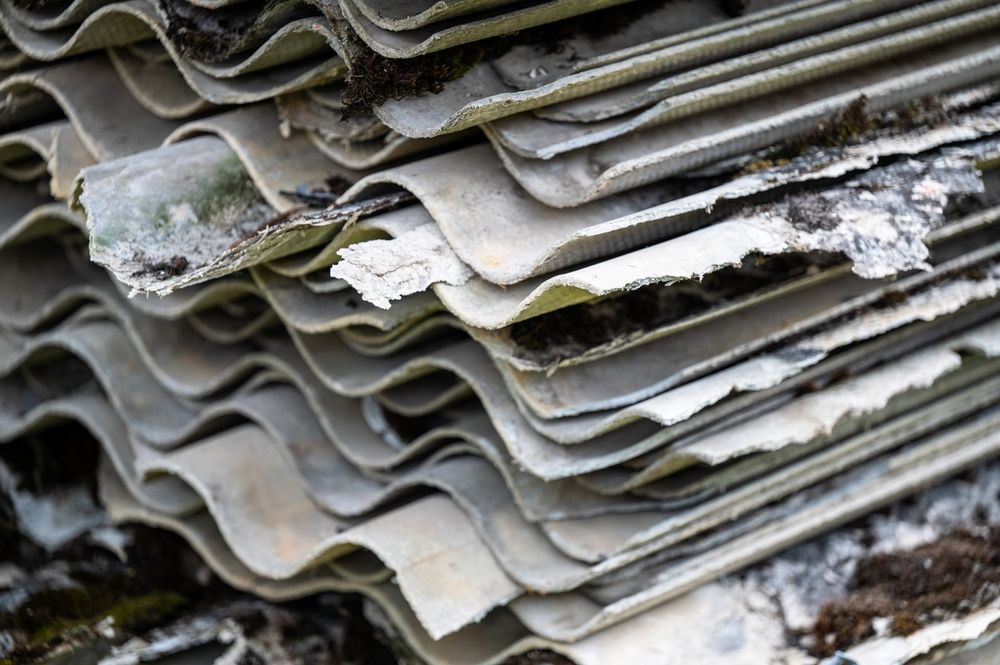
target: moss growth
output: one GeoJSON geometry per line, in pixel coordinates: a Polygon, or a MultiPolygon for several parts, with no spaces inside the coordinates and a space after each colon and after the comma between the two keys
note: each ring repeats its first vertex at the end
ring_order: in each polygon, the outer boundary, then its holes
{"type": "Polygon", "coordinates": [[[96,585],[44,590],[33,595],[31,600],[14,613],[0,615],[0,623],[12,626],[26,638],[15,647],[13,657],[27,662],[58,647],[96,638],[95,626],[110,616],[117,632],[132,634],[143,631],[173,619],[190,606],[190,600],[180,593],[166,590],[154,590],[133,595],[122,595],[122,590],[114,584],[104,586],[96,585]]]}
{"type": "MultiPolygon", "coordinates": [[[[236,154],[231,154],[221,161],[215,171],[200,190],[198,198],[188,201],[198,223],[212,222],[219,219],[226,220],[236,217],[242,217],[243,212],[259,206],[267,206],[236,154]]],[[[174,204],[161,204],[154,216],[155,223],[168,230],[172,224],[174,204]]]]}
{"type": "Polygon", "coordinates": [[[939,98],[932,96],[914,100],[882,112],[871,112],[868,108],[868,99],[861,94],[838,113],[817,123],[813,129],[785,143],[764,157],[753,162],[743,169],[748,172],[787,164],[789,159],[797,157],[816,149],[831,148],[840,148],[865,142],[882,132],[900,133],[922,128],[941,126],[951,120],[951,114],[943,107],[939,98]]]}
{"type": "MultiPolygon", "coordinates": [[[[4,546],[2,560],[17,566],[27,575],[22,588],[28,595],[21,603],[13,598],[0,614],[0,627],[14,639],[13,647],[0,656],[0,665],[95,663],[108,654],[111,647],[138,636],[150,639],[149,630],[162,628],[164,636],[185,638],[185,627],[171,624],[200,617],[216,621],[224,618],[236,622],[251,641],[259,634],[260,653],[274,653],[272,647],[280,646],[290,655],[287,662],[389,665],[399,662],[385,647],[378,632],[364,617],[361,596],[326,593],[281,605],[267,604],[225,587],[216,577],[202,578],[203,563],[179,535],[143,526],[122,526],[125,560],[84,536],[50,552],[36,545],[18,531],[15,515],[5,494],[0,491],[0,545],[4,546]],[[99,636],[98,625],[110,617],[115,633],[114,637],[99,636]],[[270,642],[277,635],[280,645],[270,642]]],[[[99,447],[81,426],[42,429],[37,444],[19,439],[0,447],[0,457],[18,478],[29,476],[21,485],[44,493],[54,487],[92,482],[99,447]]],[[[240,662],[264,663],[264,658],[252,653],[252,659],[240,662]]]]}
{"type": "Polygon", "coordinates": [[[982,536],[959,531],[913,549],[874,555],[859,561],[849,585],[850,593],[844,598],[827,603],[821,609],[812,630],[814,640],[813,655],[830,656],[837,650],[843,650],[875,634],[874,619],[889,618],[889,631],[895,635],[908,635],[931,623],[948,617],[965,615],[996,600],[1000,592],[1000,526],[992,525],[982,536]]]}
{"type": "Polygon", "coordinates": [[[179,255],[175,255],[164,261],[147,263],[140,269],[133,272],[131,276],[135,277],[153,274],[161,278],[172,277],[180,275],[184,273],[188,266],[188,262],[187,258],[179,255]]]}
{"type": "Polygon", "coordinates": [[[262,18],[279,11],[290,19],[307,14],[300,8],[289,10],[286,0],[268,0],[249,10],[244,4],[209,9],[198,6],[184,0],[159,0],[167,19],[167,33],[171,40],[185,56],[204,61],[218,62],[231,55],[258,30],[262,18]]]}
{"type": "MultiPolygon", "coordinates": [[[[199,224],[239,222],[249,210],[267,205],[236,155],[231,154],[219,161],[211,176],[196,190],[188,190],[185,198],[176,198],[172,196],[153,203],[142,215],[158,232],[168,235],[173,233],[178,225],[190,219],[199,224]]],[[[93,240],[99,244],[107,245],[114,234],[106,234],[93,240]]],[[[134,219],[130,216],[122,222],[131,225],[134,219]]]]}
{"type": "Polygon", "coordinates": [[[737,175],[746,175],[778,167],[788,166],[791,162],[789,158],[783,158],[779,157],[773,159],[765,158],[754,160],[743,167],[737,175]]]}
{"type": "Polygon", "coordinates": [[[823,147],[840,147],[859,140],[862,136],[872,131],[876,126],[875,117],[867,112],[868,98],[862,94],[854,100],[845,108],[831,118],[820,121],[812,132],[798,139],[797,146],[799,153],[805,152],[808,148],[823,147]]]}
{"type": "Polygon", "coordinates": [[[837,260],[825,255],[790,254],[768,257],[748,257],[741,266],[724,268],[705,276],[702,280],[688,280],[672,284],[654,284],[626,293],[594,302],[582,303],[513,324],[509,329],[510,339],[518,346],[518,355],[542,365],[549,365],[575,357],[590,350],[612,342],[623,341],[705,311],[711,308],[797,278],[837,260]]]}

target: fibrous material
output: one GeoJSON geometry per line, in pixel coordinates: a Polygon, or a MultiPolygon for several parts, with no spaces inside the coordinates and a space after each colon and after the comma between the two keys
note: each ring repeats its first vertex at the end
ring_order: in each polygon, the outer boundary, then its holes
{"type": "Polygon", "coordinates": [[[1000,12],[988,0],[752,0],[428,1],[0,0],[0,493],[25,545],[1,571],[0,626],[0,659],[30,662],[101,639],[105,665],[196,658],[214,648],[220,663],[302,657],[309,644],[330,646],[334,627],[317,643],[294,625],[308,605],[311,626],[345,621],[339,597],[399,661],[461,665],[542,662],[596,664],[920,663],[926,657],[990,658],[997,646],[999,572],[994,560],[1000,443],[1000,12]],[[59,553],[104,550],[138,573],[134,524],[176,534],[204,565],[191,577],[203,592],[221,583],[242,593],[147,626],[104,609],[42,631],[33,604],[80,580],[57,573],[59,553]],[[54,487],[43,482],[60,463],[74,466],[76,480],[54,487]]]}

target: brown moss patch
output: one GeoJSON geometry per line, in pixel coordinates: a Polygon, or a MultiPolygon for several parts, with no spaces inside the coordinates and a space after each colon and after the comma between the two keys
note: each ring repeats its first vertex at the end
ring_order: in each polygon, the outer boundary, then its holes
{"type": "Polygon", "coordinates": [[[238,3],[228,6],[210,9],[197,6],[185,0],[159,0],[167,19],[167,33],[171,40],[185,56],[203,61],[218,62],[258,42],[264,35],[263,27],[272,25],[276,27],[297,18],[314,15],[316,11],[303,3],[293,4],[285,0],[269,0],[252,3],[238,3]]]}
{"type": "Polygon", "coordinates": [[[860,561],[848,586],[850,593],[844,598],[826,603],[821,609],[811,631],[814,639],[813,656],[828,656],[839,650],[846,649],[876,634],[875,619],[889,619],[889,631],[895,635],[908,635],[930,623],[956,616],[961,616],[986,605],[1000,597],[1000,525],[992,525],[983,536],[958,530],[931,543],[908,550],[873,555],[860,561]]]}
{"type": "Polygon", "coordinates": [[[868,99],[863,95],[859,95],[842,109],[819,121],[809,130],[760,153],[755,158],[744,165],[735,175],[739,176],[789,166],[793,160],[818,150],[841,148],[866,142],[882,135],[896,135],[920,129],[940,127],[953,121],[955,113],[945,108],[940,98],[933,95],[910,101],[881,112],[873,112],[868,107],[868,99]]]}
{"type": "Polygon", "coordinates": [[[795,139],[778,151],[772,159],[779,162],[781,157],[795,157],[817,148],[834,148],[861,143],[872,138],[880,132],[902,133],[920,128],[935,127],[947,124],[953,115],[945,109],[938,97],[930,96],[910,101],[882,112],[873,112],[868,109],[868,98],[861,94],[833,116],[819,121],[813,129],[795,139]]]}
{"type": "Polygon", "coordinates": [[[588,350],[620,339],[642,334],[770,286],[802,276],[810,270],[831,260],[821,255],[790,254],[771,257],[750,257],[741,266],[721,269],[705,276],[700,282],[692,280],[675,284],[656,284],[595,302],[576,305],[513,324],[509,330],[510,339],[517,345],[519,355],[544,366],[577,356],[588,350]]]}
{"type": "Polygon", "coordinates": [[[799,139],[800,151],[810,147],[837,147],[849,144],[875,128],[876,124],[874,116],[867,111],[868,98],[864,95],[860,95],[832,117],[820,121],[812,131],[799,139]]]}
{"type": "Polygon", "coordinates": [[[175,255],[166,260],[154,262],[148,261],[139,269],[133,272],[131,276],[136,277],[150,275],[155,275],[162,279],[169,277],[175,277],[181,275],[187,270],[189,263],[186,257],[179,255],[175,255]]]}

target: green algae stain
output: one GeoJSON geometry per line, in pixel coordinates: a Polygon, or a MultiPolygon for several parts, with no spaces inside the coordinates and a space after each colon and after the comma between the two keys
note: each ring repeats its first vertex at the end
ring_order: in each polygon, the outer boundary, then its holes
{"type": "Polygon", "coordinates": [[[12,625],[24,638],[16,644],[13,652],[0,661],[0,665],[31,662],[43,657],[57,647],[90,641],[97,637],[96,626],[110,617],[116,633],[126,635],[134,634],[164,623],[178,616],[191,605],[191,601],[180,593],[164,590],[156,590],[123,596],[118,590],[94,586],[44,590],[37,593],[14,613],[0,614],[0,625],[12,625]]]}

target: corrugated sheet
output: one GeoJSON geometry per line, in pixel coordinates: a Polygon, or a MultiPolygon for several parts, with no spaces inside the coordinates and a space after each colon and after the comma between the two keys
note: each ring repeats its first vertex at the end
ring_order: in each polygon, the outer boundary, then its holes
{"type": "MultiPolygon", "coordinates": [[[[14,441],[71,420],[101,443],[100,497],[112,521],[145,523],[181,534],[226,583],[275,601],[324,591],[359,592],[372,601],[370,618],[431,663],[494,663],[535,649],[550,649],[583,664],[816,662],[805,643],[789,644],[790,621],[743,570],[870,513],[970,469],[995,480],[1000,400],[1000,179],[1000,11],[986,0],[760,0],[735,16],[724,2],[323,0],[266,4],[208,0],[72,0],[44,10],[16,0],[0,0],[0,27],[10,43],[0,107],[0,441],[14,441]],[[425,91],[386,87],[359,109],[365,78],[420,72],[438,77],[425,91]]],[[[864,662],[909,662],[940,643],[976,643],[996,626],[996,597],[906,637],[876,636],[847,654],[864,662]]]]}

